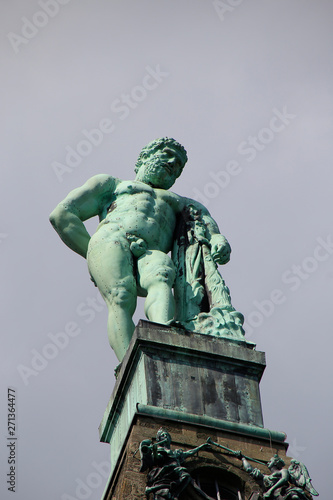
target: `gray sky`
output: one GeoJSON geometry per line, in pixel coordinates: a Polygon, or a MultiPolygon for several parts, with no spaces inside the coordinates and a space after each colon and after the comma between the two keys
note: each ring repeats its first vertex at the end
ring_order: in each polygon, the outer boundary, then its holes
{"type": "MultiPolygon", "coordinates": [[[[0,459],[2,473],[0,498],[14,498],[5,485],[7,467],[7,387],[15,387],[17,400],[17,499],[100,499],[106,480],[95,466],[109,460],[110,446],[98,442],[98,427],[113,387],[116,359],[108,344],[106,329],[106,308],[96,301],[97,293],[88,276],[85,261],[65,247],[48,222],[48,214],[68,192],[96,173],[109,173],[119,178],[132,179],[134,165],[141,148],[156,137],[170,135],[182,143],[188,151],[189,162],[173,191],[200,200],[208,207],[233,248],[231,262],[220,269],[231,291],[234,306],[246,316],[248,338],[267,354],[267,367],[260,387],[266,428],[286,431],[290,445],[289,454],[305,463],[323,500],[330,498],[329,462],[332,443],[332,343],[330,312],[333,304],[332,145],[332,4],[329,0],[225,1],[226,9],[215,9],[213,1],[140,1],[19,0],[1,3],[2,117],[0,246],[1,258],[2,350],[0,459]],[[53,336],[66,330],[67,345],[55,351],[53,336]],[[36,354],[45,352],[52,358],[36,365],[36,354]]],[[[140,304],[135,321],[144,315],[140,304]]],[[[93,231],[96,220],[87,225],[93,231]]]]}

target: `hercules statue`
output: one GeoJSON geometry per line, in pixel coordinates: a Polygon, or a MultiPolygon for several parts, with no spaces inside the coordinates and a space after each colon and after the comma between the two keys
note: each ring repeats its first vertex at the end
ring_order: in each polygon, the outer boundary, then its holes
{"type": "MultiPolygon", "coordinates": [[[[172,289],[175,280],[176,268],[173,260],[168,254],[173,249],[177,217],[189,207],[199,215],[201,229],[192,231],[197,241],[205,245],[214,266],[227,263],[230,257],[230,245],[224,236],[220,234],[218,227],[206,208],[196,201],[178,195],[168,191],[180,175],[187,160],[187,154],[182,145],[170,138],[160,138],[150,143],[141,151],[135,167],[136,177],[133,181],[121,180],[107,174],[94,175],[83,186],[73,190],[54,210],[50,216],[50,221],[66,245],[86,259],[91,277],[106,302],[108,309],[108,330],[109,342],[119,360],[123,359],[134,330],[133,316],[138,296],[146,297],[144,311],[150,321],[168,325],[175,319],[175,301],[172,289]],[[100,222],[94,235],[90,236],[85,227],[84,221],[97,215],[100,222]]],[[[191,225],[198,227],[197,221],[191,225]]]]}

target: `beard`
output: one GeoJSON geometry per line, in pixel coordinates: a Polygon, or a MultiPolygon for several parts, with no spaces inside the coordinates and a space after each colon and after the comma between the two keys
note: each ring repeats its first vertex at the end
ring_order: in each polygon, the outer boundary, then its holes
{"type": "Polygon", "coordinates": [[[157,188],[168,189],[173,185],[176,179],[176,174],[174,171],[170,172],[163,167],[164,163],[159,158],[153,157],[150,159],[145,160],[138,173],[138,180],[157,188]]]}

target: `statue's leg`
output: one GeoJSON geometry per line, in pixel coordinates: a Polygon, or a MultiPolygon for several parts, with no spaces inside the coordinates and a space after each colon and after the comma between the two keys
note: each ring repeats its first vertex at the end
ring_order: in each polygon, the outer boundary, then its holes
{"type": "Polygon", "coordinates": [[[91,239],[88,250],[87,259],[89,271],[102,296],[106,302],[109,314],[108,319],[108,330],[109,342],[119,361],[123,359],[132,336],[134,329],[134,324],[132,318],[135,310],[137,298],[137,293],[136,280],[133,274],[133,258],[126,238],[113,236],[114,237],[104,238],[102,233],[97,232],[91,239]]]}
{"type": "Polygon", "coordinates": [[[174,318],[175,306],[172,288],[175,277],[175,267],[170,257],[161,251],[153,250],[148,252],[138,259],[138,275],[140,287],[144,289],[147,293],[147,297],[145,301],[145,313],[148,319],[155,322],[166,324],[174,318]]]}

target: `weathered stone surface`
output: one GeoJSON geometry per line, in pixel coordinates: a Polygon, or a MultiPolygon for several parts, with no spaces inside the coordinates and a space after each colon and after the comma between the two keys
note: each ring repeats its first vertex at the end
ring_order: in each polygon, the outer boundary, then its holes
{"type": "MultiPolygon", "coordinates": [[[[107,486],[103,500],[145,500],[146,475],[139,472],[140,468],[139,452],[135,453],[143,439],[152,439],[160,427],[165,428],[171,435],[173,439],[171,444],[171,448],[180,448],[186,451],[202,444],[210,437],[214,437],[214,441],[234,450],[241,450],[243,454],[261,461],[268,461],[273,453],[278,452],[279,456],[289,463],[285,453],[287,447],[285,443],[272,443],[267,439],[258,439],[243,435],[218,430],[206,427],[144,416],[136,416],[130,429],[127,440],[124,445],[119,462],[107,486]]],[[[244,500],[255,499],[255,493],[259,492],[262,496],[262,492],[256,481],[243,470],[240,460],[229,454],[224,454],[215,449],[208,451],[201,451],[199,455],[187,460],[185,465],[193,477],[201,477],[201,482],[209,481],[214,478],[222,485],[235,492],[240,491],[244,500]]],[[[180,496],[180,500],[197,500],[196,494],[190,487],[180,496]]],[[[264,466],[258,466],[266,474],[268,469],[264,466]]]]}
{"type": "MultiPolygon", "coordinates": [[[[114,472],[121,457],[124,440],[130,429],[134,418],[138,415],[152,416],[158,420],[163,419],[179,421],[181,427],[185,422],[199,427],[208,426],[217,432],[222,430],[254,437],[269,438],[281,443],[285,439],[283,434],[269,431],[263,428],[259,389],[259,381],[265,366],[264,354],[244,345],[238,345],[223,339],[214,338],[181,329],[141,321],[136,329],[118,377],[117,382],[100,427],[101,441],[109,442],[111,446],[111,468],[114,472]]],[[[175,428],[174,439],[178,435],[175,428]]]]}

